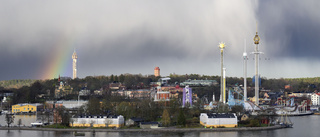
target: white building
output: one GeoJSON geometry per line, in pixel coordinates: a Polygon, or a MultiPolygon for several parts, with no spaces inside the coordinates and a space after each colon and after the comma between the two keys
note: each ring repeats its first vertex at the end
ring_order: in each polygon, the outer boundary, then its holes
{"type": "Polygon", "coordinates": [[[312,106],[313,105],[320,105],[320,93],[315,93],[311,95],[312,106]]]}
{"type": "Polygon", "coordinates": [[[47,104],[53,104],[63,106],[67,108],[68,109],[78,108],[82,106],[87,104],[88,102],[89,101],[79,100],[61,100],[59,101],[46,101],[47,104]]]}
{"type": "Polygon", "coordinates": [[[124,125],[124,117],[121,115],[115,116],[117,115],[109,115],[107,116],[80,116],[73,118],[71,118],[70,125],[70,126],[77,127],[120,127],[124,125]]]}
{"type": "Polygon", "coordinates": [[[201,113],[200,116],[200,124],[206,127],[237,127],[237,116],[233,113],[201,113]]]}

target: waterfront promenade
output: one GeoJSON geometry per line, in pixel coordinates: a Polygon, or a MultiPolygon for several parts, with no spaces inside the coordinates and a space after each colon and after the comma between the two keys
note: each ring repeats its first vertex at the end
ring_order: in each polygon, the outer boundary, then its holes
{"type": "Polygon", "coordinates": [[[60,128],[47,128],[25,127],[0,127],[0,130],[25,130],[44,131],[57,131],[76,132],[205,132],[217,132],[236,131],[252,131],[271,130],[279,129],[284,128],[279,125],[275,125],[277,126],[261,127],[248,127],[228,128],[211,128],[213,129],[207,128],[167,128],[147,129],[105,129],[85,128],[68,128],[64,129],[60,128]]]}

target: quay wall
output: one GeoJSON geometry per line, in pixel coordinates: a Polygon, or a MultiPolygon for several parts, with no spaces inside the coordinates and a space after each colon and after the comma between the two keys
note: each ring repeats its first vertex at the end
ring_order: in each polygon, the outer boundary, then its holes
{"type": "Polygon", "coordinates": [[[76,132],[217,132],[236,131],[253,131],[270,130],[274,130],[284,128],[279,125],[275,125],[277,126],[261,127],[248,127],[228,128],[211,128],[213,129],[207,128],[167,128],[147,129],[97,129],[87,128],[83,129],[77,128],[69,128],[65,129],[57,128],[45,128],[25,127],[0,127],[0,130],[26,130],[45,131],[57,131],[76,132]]]}

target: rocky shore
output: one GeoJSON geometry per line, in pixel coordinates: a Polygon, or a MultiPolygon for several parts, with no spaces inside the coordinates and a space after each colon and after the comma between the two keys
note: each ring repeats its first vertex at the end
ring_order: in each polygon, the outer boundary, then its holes
{"type": "Polygon", "coordinates": [[[270,130],[280,129],[284,127],[279,126],[281,125],[275,125],[277,126],[261,127],[250,127],[230,128],[211,128],[213,129],[207,128],[167,128],[147,129],[100,129],[84,128],[86,129],[70,128],[65,129],[57,128],[45,128],[25,127],[1,127],[0,130],[27,130],[46,131],[57,131],[76,132],[216,132],[235,131],[251,131],[270,130]]]}

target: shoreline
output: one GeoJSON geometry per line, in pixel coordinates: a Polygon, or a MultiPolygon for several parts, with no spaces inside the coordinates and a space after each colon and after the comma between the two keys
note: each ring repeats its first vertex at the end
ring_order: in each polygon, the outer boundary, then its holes
{"type": "Polygon", "coordinates": [[[49,128],[43,128],[25,127],[0,127],[0,130],[23,130],[42,131],[56,131],[75,132],[217,132],[236,131],[252,131],[271,130],[281,129],[285,127],[278,125],[274,126],[264,127],[250,127],[230,128],[211,128],[213,129],[207,128],[167,128],[147,129],[93,129],[89,128],[83,129],[69,129],[49,128]]]}

